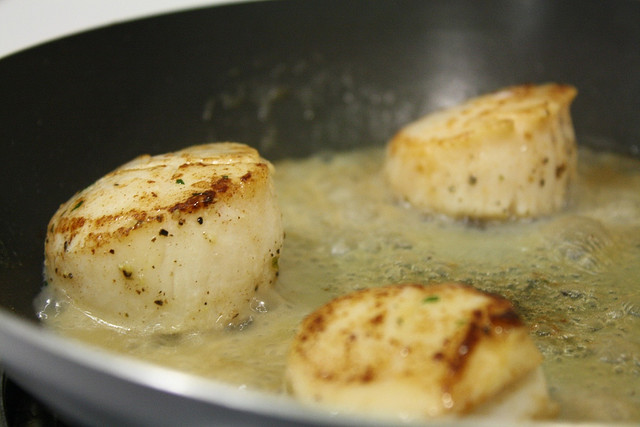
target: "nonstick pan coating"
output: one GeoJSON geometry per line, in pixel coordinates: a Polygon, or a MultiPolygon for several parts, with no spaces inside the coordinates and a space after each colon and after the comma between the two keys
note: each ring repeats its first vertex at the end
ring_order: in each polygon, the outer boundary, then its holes
{"type": "Polygon", "coordinates": [[[159,153],[206,141],[234,140],[254,145],[266,158],[301,157],[320,150],[383,144],[402,124],[438,107],[451,105],[471,96],[513,84],[554,81],[576,85],[580,93],[572,110],[579,143],[638,156],[640,147],[640,1],[597,0],[387,1],[366,0],[324,1],[293,0],[235,4],[171,14],[109,27],[55,41],[0,60],[0,127],[2,191],[0,197],[0,358],[11,376],[71,418],[87,422],[199,422],[218,413],[218,419],[251,422],[319,420],[286,404],[278,409],[253,395],[246,402],[236,397],[215,401],[229,390],[204,393],[202,384],[181,378],[193,388],[181,388],[138,373],[159,373],[147,364],[131,374],[138,365],[75,346],[38,328],[32,302],[42,285],[43,243],[47,222],[60,203],[114,167],[142,153],[159,153]]]}

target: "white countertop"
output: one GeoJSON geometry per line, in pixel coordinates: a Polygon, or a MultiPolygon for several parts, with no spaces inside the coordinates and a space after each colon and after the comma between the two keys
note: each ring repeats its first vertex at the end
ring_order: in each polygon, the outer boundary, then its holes
{"type": "Polygon", "coordinates": [[[233,2],[238,0],[0,0],[0,58],[38,44],[89,29],[137,18],[173,11],[192,8],[233,2]]]}

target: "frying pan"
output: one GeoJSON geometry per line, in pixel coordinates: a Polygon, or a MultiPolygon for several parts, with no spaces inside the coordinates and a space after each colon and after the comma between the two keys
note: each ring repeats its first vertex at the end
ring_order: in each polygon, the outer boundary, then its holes
{"type": "Polygon", "coordinates": [[[402,124],[434,109],[454,104],[466,98],[512,84],[553,81],[571,83],[581,90],[572,110],[579,143],[637,156],[640,149],[640,2],[629,0],[494,0],[478,2],[472,0],[420,1],[343,0],[339,1],[287,0],[219,6],[170,14],[99,29],[36,47],[0,60],[0,184],[0,360],[9,377],[70,420],[84,424],[163,425],[232,424],[236,425],[346,423],[353,421],[303,409],[289,399],[236,388],[98,350],[42,330],[34,314],[33,300],[42,286],[43,241],[48,220],[60,203],[111,169],[142,153],[160,153],[207,141],[230,140],[251,144],[270,160],[306,156],[321,149],[344,150],[362,146],[383,144],[402,124]]]}

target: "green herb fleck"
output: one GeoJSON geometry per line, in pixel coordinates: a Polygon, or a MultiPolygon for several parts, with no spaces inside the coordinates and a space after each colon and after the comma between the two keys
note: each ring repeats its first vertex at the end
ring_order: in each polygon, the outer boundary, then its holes
{"type": "Polygon", "coordinates": [[[177,185],[178,184],[182,184],[183,185],[186,183],[181,179],[180,178],[176,180],[177,185]]]}
{"type": "Polygon", "coordinates": [[[72,209],[71,211],[74,211],[80,207],[84,202],[83,200],[80,200],[72,209]]]}
{"type": "Polygon", "coordinates": [[[437,295],[431,295],[426,297],[425,297],[422,302],[425,303],[432,303],[436,302],[440,300],[440,297],[437,295]]]}

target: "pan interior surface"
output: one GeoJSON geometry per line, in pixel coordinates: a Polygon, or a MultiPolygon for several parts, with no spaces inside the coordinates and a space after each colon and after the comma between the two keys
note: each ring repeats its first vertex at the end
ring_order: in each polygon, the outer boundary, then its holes
{"type": "Polygon", "coordinates": [[[59,204],[105,173],[141,153],[162,153],[206,141],[234,140],[251,144],[270,160],[305,157],[321,151],[341,151],[381,146],[404,124],[425,113],[501,87],[528,82],[560,81],[574,84],[580,91],[573,110],[578,141],[584,145],[637,157],[640,150],[640,80],[640,25],[640,3],[633,1],[506,1],[475,2],[363,1],[327,2],[298,0],[229,5],[163,16],[105,28],[57,41],[0,60],[0,139],[5,149],[0,161],[5,189],[0,195],[0,302],[5,320],[0,327],[0,357],[11,375],[68,416],[85,422],[130,420],[130,412],[111,405],[108,415],[97,403],[112,391],[138,392],[137,420],[171,420],[175,410],[160,414],[142,400],[153,396],[196,420],[227,409],[230,419],[266,422],[272,418],[296,422],[307,419],[291,407],[275,414],[251,398],[251,405],[222,403],[222,407],[161,381],[146,381],[107,369],[105,364],[91,365],[85,359],[57,351],[38,327],[33,302],[42,286],[43,243],[47,222],[59,204]],[[58,366],[60,372],[85,372],[71,382],[53,374],[58,366]],[[102,395],[95,390],[101,381],[113,388],[102,395]],[[23,357],[36,352],[43,357],[23,357]]]}

